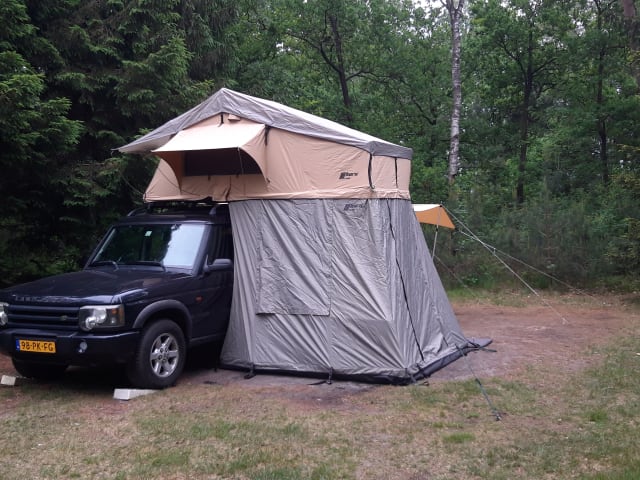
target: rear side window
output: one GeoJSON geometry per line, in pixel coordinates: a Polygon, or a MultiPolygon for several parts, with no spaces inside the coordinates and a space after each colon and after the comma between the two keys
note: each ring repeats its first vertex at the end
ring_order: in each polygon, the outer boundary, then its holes
{"type": "Polygon", "coordinates": [[[232,231],[231,226],[225,225],[214,225],[212,228],[211,237],[207,254],[208,263],[211,263],[217,259],[228,259],[233,260],[234,256],[232,231]]]}

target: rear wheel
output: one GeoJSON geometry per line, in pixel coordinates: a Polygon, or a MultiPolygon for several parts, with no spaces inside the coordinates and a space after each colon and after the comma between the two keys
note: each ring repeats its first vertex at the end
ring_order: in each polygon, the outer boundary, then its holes
{"type": "Polygon", "coordinates": [[[48,380],[60,378],[64,373],[67,368],[67,365],[61,364],[54,364],[33,362],[15,358],[12,358],[12,362],[15,369],[21,376],[42,380],[48,380]]]}
{"type": "Polygon", "coordinates": [[[149,325],[144,329],[134,357],[128,366],[127,371],[128,378],[135,387],[142,388],[165,388],[174,384],[183,371],[186,358],[186,344],[183,332],[177,324],[171,320],[163,319],[149,325]]]}

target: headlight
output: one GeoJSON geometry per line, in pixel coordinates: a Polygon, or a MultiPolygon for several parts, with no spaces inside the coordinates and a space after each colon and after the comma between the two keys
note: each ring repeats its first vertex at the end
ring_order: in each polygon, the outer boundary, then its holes
{"type": "Polygon", "coordinates": [[[78,318],[79,316],[79,325],[82,330],[89,331],[93,329],[116,328],[124,325],[124,309],[123,305],[110,305],[108,306],[85,306],[80,308],[78,318]]]}
{"type": "Polygon", "coordinates": [[[7,313],[8,305],[9,304],[0,302],[0,327],[5,326],[8,322],[8,317],[7,313]]]}

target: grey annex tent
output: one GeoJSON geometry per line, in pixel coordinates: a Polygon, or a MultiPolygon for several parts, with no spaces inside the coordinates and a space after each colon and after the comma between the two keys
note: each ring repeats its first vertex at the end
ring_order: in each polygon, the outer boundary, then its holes
{"type": "Polygon", "coordinates": [[[221,355],[221,364],[250,371],[290,372],[404,384],[423,378],[469,351],[489,342],[467,339],[462,332],[431,259],[408,192],[412,150],[277,103],[222,89],[199,105],[118,150],[123,153],[152,154],[162,158],[145,193],[145,201],[211,199],[229,202],[235,248],[235,279],[230,323],[221,355]]]}

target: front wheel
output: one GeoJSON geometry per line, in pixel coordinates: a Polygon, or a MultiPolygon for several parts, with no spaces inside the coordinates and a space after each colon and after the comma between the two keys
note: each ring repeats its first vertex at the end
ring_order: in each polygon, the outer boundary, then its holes
{"type": "Polygon", "coordinates": [[[67,368],[67,365],[59,364],[54,364],[33,362],[15,358],[12,358],[12,362],[15,369],[19,374],[25,377],[41,380],[52,380],[60,378],[67,368]]]}
{"type": "Polygon", "coordinates": [[[185,364],[186,356],[186,344],[183,332],[177,324],[171,320],[163,319],[149,325],[144,329],[134,357],[128,366],[127,371],[128,378],[135,387],[142,388],[165,388],[173,385],[181,374],[185,364]]]}

